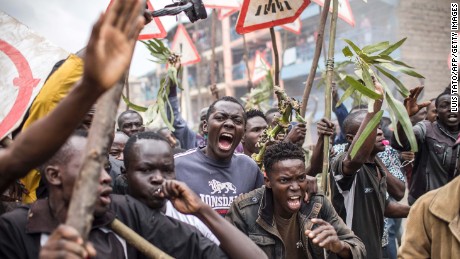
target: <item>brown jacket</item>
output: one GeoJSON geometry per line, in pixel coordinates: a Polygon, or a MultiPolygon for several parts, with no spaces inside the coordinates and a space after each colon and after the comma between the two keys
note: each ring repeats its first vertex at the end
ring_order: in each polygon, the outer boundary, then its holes
{"type": "Polygon", "coordinates": [[[407,221],[407,225],[405,235],[401,246],[399,252],[398,258],[457,258],[460,254],[460,177],[457,177],[444,187],[432,191],[420,197],[411,209],[407,221]]]}

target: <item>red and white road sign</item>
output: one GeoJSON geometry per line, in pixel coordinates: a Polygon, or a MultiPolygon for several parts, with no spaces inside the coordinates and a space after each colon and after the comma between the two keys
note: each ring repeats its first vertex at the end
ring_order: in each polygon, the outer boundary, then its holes
{"type": "Polygon", "coordinates": [[[294,22],[300,15],[306,7],[310,4],[310,0],[244,0],[240,14],[237,21],[236,30],[239,34],[242,34],[265,28],[268,28],[294,22]]]}
{"type": "Polygon", "coordinates": [[[221,21],[222,20],[239,11],[241,9],[237,8],[239,9],[220,9],[218,15],[219,13],[218,17],[221,21]]]}
{"type": "MultiPolygon", "coordinates": [[[[140,33],[138,40],[146,40],[156,38],[165,38],[167,35],[167,33],[158,17],[155,17],[150,23],[145,26],[144,27],[140,33]]],[[[147,0],[148,10],[153,11],[155,10],[149,0],[147,0]]]]}
{"type": "MultiPolygon", "coordinates": [[[[152,21],[148,24],[144,26],[144,27],[141,31],[138,37],[138,40],[147,40],[155,38],[164,38],[168,35],[162,23],[158,17],[154,17],[152,21]]],[[[155,10],[153,6],[150,2],[150,0],[146,1],[148,9],[148,10],[153,11],[155,10]]],[[[108,6],[112,4],[113,0],[111,0],[108,6]]]]}
{"type": "MultiPolygon", "coordinates": [[[[354,27],[355,25],[355,20],[349,2],[349,0],[338,0],[339,5],[338,12],[338,17],[340,18],[349,24],[354,27]]],[[[321,6],[324,6],[324,0],[311,0],[321,6]]],[[[333,5],[333,1],[331,1],[330,10],[331,13],[332,11],[333,5]]]]}
{"type": "Polygon", "coordinates": [[[18,127],[31,103],[42,87],[46,78],[57,61],[64,59],[69,55],[69,53],[53,44],[44,38],[34,33],[27,27],[8,15],[0,11],[0,45],[0,84],[0,139],[2,139],[18,127]]]}
{"type": "Polygon", "coordinates": [[[255,84],[263,80],[269,72],[271,68],[268,62],[262,54],[258,51],[257,50],[254,60],[254,69],[252,77],[252,82],[255,84]]]}
{"type": "Polygon", "coordinates": [[[191,39],[185,28],[182,24],[179,24],[176,31],[171,48],[173,52],[177,53],[181,55],[181,65],[188,65],[198,63],[201,59],[196,48],[191,39]]]}
{"type": "Polygon", "coordinates": [[[239,9],[240,5],[236,0],[203,0],[202,2],[206,8],[227,9],[239,9]]]}
{"type": "Polygon", "coordinates": [[[300,18],[297,18],[293,23],[289,23],[287,24],[281,25],[282,28],[292,32],[296,34],[301,34],[301,23],[300,18]]]}

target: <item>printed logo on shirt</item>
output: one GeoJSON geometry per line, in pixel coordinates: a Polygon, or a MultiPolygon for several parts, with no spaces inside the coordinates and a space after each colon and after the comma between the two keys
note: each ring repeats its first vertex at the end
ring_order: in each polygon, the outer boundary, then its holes
{"type": "Polygon", "coordinates": [[[375,190],[372,188],[365,188],[364,191],[364,193],[371,193],[375,190]]]}
{"type": "Polygon", "coordinates": [[[228,182],[222,183],[214,179],[208,182],[208,183],[210,187],[211,187],[213,191],[212,190],[211,194],[215,194],[216,192],[220,194],[224,189],[226,190],[225,193],[228,193],[229,191],[233,191],[234,194],[236,194],[236,187],[230,182],[228,182]]]}
{"type": "Polygon", "coordinates": [[[204,194],[199,194],[202,201],[207,204],[220,214],[220,215],[225,216],[233,201],[233,200],[237,198],[239,196],[216,196],[204,194]]]}

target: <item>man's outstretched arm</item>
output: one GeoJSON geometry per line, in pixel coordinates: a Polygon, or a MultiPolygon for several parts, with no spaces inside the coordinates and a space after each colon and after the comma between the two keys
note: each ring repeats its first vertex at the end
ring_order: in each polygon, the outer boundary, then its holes
{"type": "Polygon", "coordinates": [[[267,258],[264,252],[244,234],[221,216],[208,205],[201,201],[201,199],[184,183],[172,180],[164,182],[162,190],[163,195],[170,199],[174,207],[180,212],[186,214],[191,214],[197,217],[207,225],[208,227],[219,240],[221,249],[231,258],[267,258]]]}
{"type": "Polygon", "coordinates": [[[130,64],[137,37],[144,24],[144,19],[141,13],[141,0],[119,0],[114,2],[106,13],[100,16],[93,28],[90,39],[88,43],[84,60],[84,72],[83,77],[69,94],[49,115],[38,121],[17,137],[12,145],[0,151],[0,193],[2,193],[11,182],[26,175],[30,170],[44,162],[54,154],[66,140],[80,123],[84,116],[101,94],[112,87],[119,80],[130,64]]]}

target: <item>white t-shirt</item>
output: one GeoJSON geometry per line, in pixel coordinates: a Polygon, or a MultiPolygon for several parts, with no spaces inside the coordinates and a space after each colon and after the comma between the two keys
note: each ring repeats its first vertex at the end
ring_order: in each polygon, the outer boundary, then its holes
{"type": "Polygon", "coordinates": [[[183,214],[176,210],[170,201],[166,201],[166,210],[165,215],[175,219],[191,225],[195,227],[206,237],[218,245],[220,245],[220,242],[207,226],[199,219],[193,215],[189,215],[183,214]]]}

